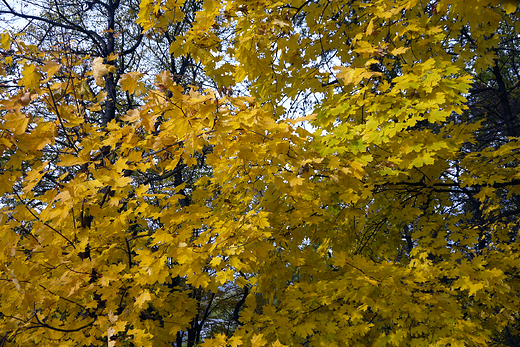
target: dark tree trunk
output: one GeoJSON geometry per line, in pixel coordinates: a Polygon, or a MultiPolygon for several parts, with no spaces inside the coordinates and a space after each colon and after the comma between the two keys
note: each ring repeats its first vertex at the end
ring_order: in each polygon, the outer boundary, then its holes
{"type": "Polygon", "coordinates": [[[502,74],[498,65],[498,60],[495,60],[495,64],[492,70],[498,85],[498,95],[500,99],[500,103],[502,111],[503,119],[504,123],[506,127],[506,132],[507,136],[514,137],[518,137],[518,133],[517,122],[516,118],[513,114],[510,104],[509,100],[508,93],[502,74]]]}
{"type": "MultiPolygon", "coordinates": [[[[116,89],[117,85],[114,74],[111,72],[105,76],[105,90],[107,94],[102,120],[102,124],[106,125],[115,118],[116,112],[116,89]]],[[[106,8],[108,12],[106,36],[105,48],[103,53],[105,58],[109,57],[115,53],[115,38],[114,34],[115,30],[115,13],[120,4],[119,0],[115,1],[109,0],[106,8]]],[[[109,60],[107,64],[114,66],[114,60],[109,60]]]]}

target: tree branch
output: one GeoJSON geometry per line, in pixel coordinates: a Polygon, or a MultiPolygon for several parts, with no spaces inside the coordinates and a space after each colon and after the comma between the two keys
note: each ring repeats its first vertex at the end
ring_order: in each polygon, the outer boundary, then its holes
{"type": "MultiPolygon", "coordinates": [[[[6,0],[1,0],[4,4],[10,11],[0,10],[0,14],[6,14],[25,19],[29,19],[41,21],[49,24],[56,27],[60,27],[66,29],[80,32],[86,35],[91,38],[95,45],[101,49],[104,44],[104,40],[95,32],[91,30],[88,30],[69,21],[66,17],[64,18],[68,24],[60,23],[46,18],[20,13],[16,11],[10,6],[6,0]]],[[[57,13],[62,16],[60,12],[57,13]]]]}

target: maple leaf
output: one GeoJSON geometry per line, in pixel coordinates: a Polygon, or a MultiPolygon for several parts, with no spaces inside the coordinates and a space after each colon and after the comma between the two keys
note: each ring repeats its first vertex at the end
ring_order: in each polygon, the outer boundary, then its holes
{"type": "Polygon", "coordinates": [[[11,130],[14,134],[19,135],[25,133],[29,123],[29,119],[23,113],[17,112],[13,112],[15,113],[9,113],[4,116],[5,121],[4,126],[7,129],[11,130]]]}
{"type": "Polygon", "coordinates": [[[150,291],[144,290],[135,300],[135,305],[140,308],[147,302],[152,300],[152,298],[149,292],[150,291]]]}
{"type": "Polygon", "coordinates": [[[192,284],[195,288],[202,287],[207,287],[208,284],[210,279],[206,274],[201,274],[203,275],[195,275],[190,277],[187,282],[188,283],[192,284]]]}
{"type": "Polygon", "coordinates": [[[43,71],[47,73],[47,80],[48,80],[55,74],[59,71],[62,65],[54,61],[46,61],[43,67],[42,68],[43,71]]]}
{"type": "Polygon", "coordinates": [[[104,76],[109,73],[109,70],[106,64],[103,63],[104,59],[102,57],[98,57],[94,59],[92,64],[93,74],[96,84],[100,87],[104,87],[105,83],[105,81],[103,77],[104,76]]]}
{"type": "Polygon", "coordinates": [[[517,2],[512,0],[508,0],[503,3],[503,7],[506,14],[510,14],[515,13],[518,7],[518,3],[517,2]]]}
{"type": "Polygon", "coordinates": [[[0,177],[0,276],[6,279],[0,290],[0,335],[17,345],[94,345],[107,338],[108,346],[195,345],[202,341],[203,346],[382,345],[473,345],[500,344],[501,331],[516,334],[514,319],[519,316],[518,277],[512,275],[520,265],[515,231],[518,223],[518,120],[513,113],[517,101],[514,52],[520,23],[513,2],[416,1],[284,1],[247,3],[241,0],[209,1],[190,7],[183,2],[142,0],[137,13],[113,1],[68,16],[72,8],[42,5],[42,17],[50,31],[29,30],[35,45],[2,34],[0,41],[1,100],[0,143],[2,170],[0,177]],[[57,40],[55,13],[62,13],[71,29],[57,40]],[[91,11],[102,9],[93,26],[85,27],[91,11]],[[160,54],[166,37],[170,54],[160,54]],[[92,60],[84,51],[103,55],[92,60]],[[66,40],[69,48],[54,44],[66,40]]]}
{"type": "Polygon", "coordinates": [[[252,338],[251,339],[251,346],[254,347],[261,347],[266,345],[267,343],[263,337],[263,334],[254,334],[252,338]]]}
{"type": "Polygon", "coordinates": [[[0,44],[1,48],[5,50],[9,50],[10,48],[11,42],[10,35],[7,33],[1,33],[0,36],[0,44]]]}
{"type": "Polygon", "coordinates": [[[137,90],[141,90],[144,86],[142,82],[139,81],[139,79],[142,75],[142,74],[135,72],[130,72],[130,73],[122,75],[120,80],[121,82],[121,90],[123,91],[127,91],[132,94],[137,90]]]}
{"type": "Polygon", "coordinates": [[[26,65],[23,69],[22,75],[23,75],[21,79],[18,81],[18,85],[28,89],[35,89],[39,88],[40,84],[40,80],[41,76],[37,69],[35,65],[26,65]]]}

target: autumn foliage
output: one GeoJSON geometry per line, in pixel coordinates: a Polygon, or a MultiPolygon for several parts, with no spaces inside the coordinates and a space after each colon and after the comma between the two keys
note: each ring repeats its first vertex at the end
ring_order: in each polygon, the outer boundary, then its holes
{"type": "MultiPolygon", "coordinates": [[[[123,39],[115,27],[93,38],[113,48],[91,56],[61,46],[40,47],[25,36],[5,32],[0,39],[0,163],[0,346],[254,346],[465,346],[510,345],[518,335],[520,296],[519,220],[520,212],[520,130],[514,102],[519,81],[504,47],[517,40],[520,24],[515,0],[244,1],[238,0],[193,2],[141,0],[134,22],[142,26],[134,47],[156,35],[169,36],[166,56],[183,63],[166,68],[143,63],[137,70],[125,70],[125,52],[108,45],[123,39]],[[190,74],[189,63],[207,82],[186,82],[190,74]],[[475,92],[478,87],[493,95],[481,99],[475,92]],[[497,100],[494,110],[485,100],[497,100]]],[[[92,6],[109,9],[116,1],[94,1],[92,6]]]]}

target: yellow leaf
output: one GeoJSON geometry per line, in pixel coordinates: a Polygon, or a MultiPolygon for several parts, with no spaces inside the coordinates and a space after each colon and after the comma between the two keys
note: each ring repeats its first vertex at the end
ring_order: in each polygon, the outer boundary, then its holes
{"type": "MultiPolygon", "coordinates": [[[[232,347],[237,347],[241,345],[242,345],[242,338],[238,336],[233,336],[228,339],[227,344],[231,346],[232,347]]],[[[278,346],[281,347],[283,346],[278,346]]]]}
{"type": "Polygon", "coordinates": [[[274,19],[273,22],[275,24],[281,27],[285,27],[286,26],[290,27],[291,26],[290,22],[284,21],[278,19],[274,19]]]}
{"type": "Polygon", "coordinates": [[[26,92],[18,99],[19,103],[23,106],[26,106],[30,104],[31,100],[31,92],[26,92]]]}
{"type": "Polygon", "coordinates": [[[367,35],[372,35],[373,31],[374,23],[373,24],[373,19],[371,19],[367,27],[366,32],[367,35]]]}
{"type": "Polygon", "coordinates": [[[210,265],[214,267],[219,265],[221,263],[222,259],[221,257],[215,257],[210,261],[210,265]]]}
{"type": "Polygon", "coordinates": [[[343,81],[345,85],[349,85],[353,80],[355,73],[356,75],[356,70],[352,68],[348,67],[338,66],[333,67],[340,70],[340,72],[336,74],[337,78],[343,80],[343,81]]]}
{"type": "Polygon", "coordinates": [[[483,283],[474,283],[469,286],[469,296],[476,294],[476,292],[484,288],[484,287],[483,283]]]}
{"type": "Polygon", "coordinates": [[[310,121],[316,119],[317,114],[315,113],[314,113],[307,116],[302,117],[294,119],[286,119],[286,122],[293,124],[295,124],[299,122],[306,121],[310,121]]]}
{"type": "Polygon", "coordinates": [[[136,196],[140,197],[147,192],[150,187],[149,185],[142,185],[135,189],[135,192],[136,196]]]}
{"type": "Polygon", "coordinates": [[[140,78],[142,74],[137,72],[130,72],[122,75],[120,80],[121,84],[121,90],[123,91],[127,91],[132,94],[133,94],[136,89],[141,83],[139,82],[139,78],[140,78]]]}
{"type": "Polygon", "coordinates": [[[10,49],[11,40],[9,34],[7,33],[2,33],[4,34],[0,34],[0,47],[6,51],[10,49]]]}
{"type": "Polygon", "coordinates": [[[298,185],[302,185],[304,181],[304,178],[300,177],[295,177],[289,180],[289,182],[290,186],[293,187],[298,185]]]}
{"type": "Polygon", "coordinates": [[[113,311],[109,311],[108,316],[109,320],[111,323],[115,323],[118,319],[118,315],[114,315],[113,311]]]}
{"type": "Polygon", "coordinates": [[[135,305],[139,307],[140,309],[147,301],[151,301],[151,296],[148,290],[145,290],[137,299],[136,297],[135,305]]]}
{"type": "Polygon", "coordinates": [[[16,288],[19,293],[21,289],[21,287],[17,278],[14,273],[14,270],[11,270],[11,279],[16,288]]]}
{"type": "Polygon", "coordinates": [[[155,121],[158,116],[159,115],[147,114],[143,114],[139,116],[141,116],[142,122],[143,127],[149,132],[151,132],[155,131],[155,121]]]}
{"type": "Polygon", "coordinates": [[[119,55],[114,53],[112,53],[107,57],[107,61],[111,61],[115,60],[119,58],[119,55]]]}
{"type": "Polygon", "coordinates": [[[254,334],[251,340],[251,347],[261,347],[267,344],[266,340],[263,338],[263,334],[254,334]]]}
{"type": "Polygon", "coordinates": [[[110,327],[107,329],[107,333],[108,347],[115,347],[116,345],[116,340],[112,338],[116,333],[114,327],[110,327]]]}
{"type": "Polygon", "coordinates": [[[390,53],[395,56],[396,55],[398,55],[406,53],[409,49],[408,47],[398,47],[400,48],[393,49],[390,53]]]}
{"type": "Polygon", "coordinates": [[[9,130],[11,130],[14,134],[19,135],[25,133],[26,130],[28,126],[29,120],[25,115],[19,112],[14,112],[16,113],[7,113],[5,117],[3,118],[7,121],[4,122],[4,127],[9,130]]]}
{"type": "Polygon", "coordinates": [[[207,339],[202,343],[202,347],[223,347],[227,346],[226,339],[226,335],[222,334],[216,334],[213,338],[209,339],[207,339]]]}
{"type": "Polygon", "coordinates": [[[18,85],[26,88],[27,89],[36,89],[39,87],[40,83],[40,77],[41,77],[40,73],[36,70],[36,66],[34,65],[28,65],[26,66],[25,66],[22,73],[23,77],[18,81],[18,85]]]}
{"type": "Polygon", "coordinates": [[[93,74],[96,84],[100,87],[104,87],[105,83],[103,76],[109,73],[109,68],[108,70],[107,65],[103,64],[103,59],[102,57],[98,57],[96,58],[95,58],[92,65],[93,65],[93,74]]]}
{"type": "Polygon", "coordinates": [[[128,185],[132,182],[132,179],[129,177],[117,177],[114,181],[113,186],[116,187],[124,187],[128,185]]]}
{"type": "Polygon", "coordinates": [[[125,331],[125,330],[127,323],[126,321],[122,321],[120,320],[116,322],[114,327],[114,332],[116,333],[120,331],[125,331]]]}
{"type": "Polygon", "coordinates": [[[78,156],[70,154],[66,155],[65,155],[60,158],[61,160],[59,164],[59,166],[67,166],[65,167],[83,164],[88,161],[78,156]]]}
{"type": "Polygon", "coordinates": [[[361,305],[358,307],[357,308],[358,311],[366,311],[369,307],[369,305],[368,304],[364,304],[362,305],[361,305]]]}
{"type": "Polygon", "coordinates": [[[283,345],[279,340],[277,340],[270,345],[273,347],[285,347],[284,343],[283,345]]]}
{"type": "Polygon", "coordinates": [[[43,67],[42,68],[43,71],[47,73],[47,78],[49,78],[55,74],[60,69],[62,65],[57,63],[53,61],[46,61],[43,67]]]}
{"type": "Polygon", "coordinates": [[[128,110],[126,114],[125,115],[121,117],[121,120],[128,122],[133,123],[139,120],[140,118],[140,114],[139,110],[133,109],[132,110],[128,110]]]}
{"type": "Polygon", "coordinates": [[[33,189],[40,180],[46,173],[47,172],[43,170],[39,170],[35,168],[28,173],[27,172],[26,181],[29,183],[23,189],[24,192],[27,193],[33,189]]]}
{"type": "Polygon", "coordinates": [[[505,14],[510,14],[514,13],[517,9],[518,5],[518,2],[513,0],[507,0],[509,1],[505,1],[502,6],[503,6],[504,10],[507,13],[505,14]]]}
{"type": "Polygon", "coordinates": [[[196,288],[200,287],[204,288],[207,287],[208,284],[210,280],[210,278],[208,275],[204,274],[199,275],[197,274],[192,275],[194,276],[189,277],[188,281],[186,282],[191,284],[196,288]]]}

